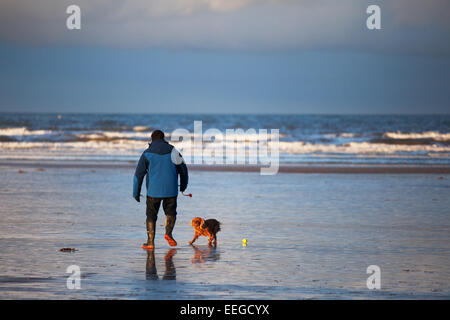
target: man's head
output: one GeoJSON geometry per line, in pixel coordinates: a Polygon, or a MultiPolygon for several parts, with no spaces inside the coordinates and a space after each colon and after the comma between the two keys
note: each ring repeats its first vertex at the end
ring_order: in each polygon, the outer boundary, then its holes
{"type": "Polygon", "coordinates": [[[160,130],[154,130],[152,133],[151,137],[152,141],[161,140],[159,139],[164,139],[164,133],[160,130]]]}

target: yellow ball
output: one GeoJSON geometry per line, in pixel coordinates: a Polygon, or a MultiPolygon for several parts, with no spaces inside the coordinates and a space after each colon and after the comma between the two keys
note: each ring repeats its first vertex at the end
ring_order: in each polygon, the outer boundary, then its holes
{"type": "Polygon", "coordinates": [[[243,239],[242,242],[243,246],[246,246],[247,244],[247,239],[243,239]]]}

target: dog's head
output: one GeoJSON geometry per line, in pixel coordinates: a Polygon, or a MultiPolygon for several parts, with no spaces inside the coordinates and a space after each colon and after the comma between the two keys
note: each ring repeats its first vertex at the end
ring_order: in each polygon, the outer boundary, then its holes
{"type": "Polygon", "coordinates": [[[204,219],[199,217],[195,217],[191,222],[191,226],[195,229],[201,229],[203,227],[204,223],[204,219]]]}

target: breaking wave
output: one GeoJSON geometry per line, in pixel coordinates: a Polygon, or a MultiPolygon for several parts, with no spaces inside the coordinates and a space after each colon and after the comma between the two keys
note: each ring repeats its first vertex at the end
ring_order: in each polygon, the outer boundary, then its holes
{"type": "MultiPolygon", "coordinates": [[[[59,159],[63,158],[78,159],[107,159],[111,158],[125,160],[135,159],[147,146],[150,133],[145,129],[126,132],[109,131],[99,132],[65,132],[45,130],[29,130],[25,128],[7,128],[0,130],[0,147],[2,151],[0,159],[59,159]]],[[[386,132],[379,138],[373,138],[368,141],[356,141],[344,142],[340,139],[361,139],[358,135],[350,133],[327,135],[327,143],[300,141],[286,141],[287,135],[281,135],[279,143],[280,160],[287,159],[292,162],[299,161],[306,156],[310,159],[328,157],[335,159],[340,157],[345,158],[352,156],[359,159],[363,157],[384,159],[389,158],[402,158],[406,161],[410,158],[448,159],[450,155],[450,146],[447,142],[450,134],[435,132],[413,133],[386,132]],[[335,143],[329,143],[330,139],[336,139],[335,143]]],[[[234,148],[241,135],[217,136],[213,139],[204,142],[203,146],[211,148],[234,148]]],[[[181,141],[172,141],[169,134],[167,140],[180,150],[193,146],[193,140],[181,141]]],[[[257,136],[250,134],[244,140],[247,144],[257,140],[257,136]]],[[[188,137],[193,138],[198,137],[191,133],[188,137]]],[[[269,140],[268,144],[274,143],[269,140]]]]}
{"type": "Polygon", "coordinates": [[[234,147],[235,141],[244,141],[248,151],[249,145],[259,140],[259,129],[279,129],[279,142],[280,162],[307,162],[384,163],[390,159],[403,163],[438,164],[450,165],[450,117],[445,115],[439,116],[385,116],[279,115],[146,115],[128,114],[112,115],[90,114],[26,114],[2,113],[0,117],[0,159],[112,159],[135,161],[142,151],[147,148],[152,131],[156,128],[162,129],[166,132],[167,140],[181,151],[190,147],[190,140],[204,140],[203,148],[224,148],[224,152],[234,147]],[[194,130],[194,123],[197,119],[202,121],[202,132],[197,134],[194,130]],[[170,135],[178,128],[183,128],[186,135],[181,138],[170,135]],[[227,132],[227,129],[235,130],[242,127],[244,135],[233,132],[227,132]],[[205,135],[214,132],[213,127],[219,135],[205,135]],[[247,130],[254,127],[257,131],[247,130]]]}

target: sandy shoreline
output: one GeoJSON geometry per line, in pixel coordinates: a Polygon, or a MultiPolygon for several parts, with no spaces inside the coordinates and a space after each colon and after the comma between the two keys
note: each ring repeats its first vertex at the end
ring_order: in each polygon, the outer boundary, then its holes
{"type": "Polygon", "coordinates": [[[448,280],[449,260],[448,188],[450,180],[437,175],[353,174],[307,175],[281,174],[273,176],[246,173],[191,171],[189,190],[194,198],[180,197],[175,235],[178,245],[175,252],[164,240],[164,214],[160,211],[156,231],[156,249],[153,257],[140,247],[145,237],[145,204],[136,202],[131,196],[131,176],[133,169],[131,163],[129,168],[76,169],[46,168],[42,171],[22,166],[23,174],[19,174],[20,167],[1,167],[0,178],[0,299],[212,299],[447,299],[450,295],[448,280]],[[192,239],[193,231],[189,224],[194,216],[217,218],[223,225],[216,249],[208,248],[205,238],[199,239],[196,247],[189,246],[187,242],[192,239]],[[370,265],[378,265],[382,271],[382,290],[368,291],[366,269],[370,265]],[[82,276],[81,290],[69,290],[66,285],[69,265],[79,265],[82,276]],[[75,252],[64,253],[59,250],[66,247],[77,248],[75,252]],[[248,239],[248,246],[242,246],[242,238],[248,239]]]}
{"type": "MultiPolygon", "coordinates": [[[[364,165],[360,164],[356,165],[340,164],[303,164],[299,165],[295,164],[284,164],[279,167],[278,173],[326,174],[336,173],[345,174],[450,174],[450,166],[421,166],[399,165],[364,165]]],[[[132,161],[72,161],[44,161],[38,160],[34,161],[28,160],[0,160],[0,166],[23,168],[72,168],[76,169],[87,168],[92,169],[135,168],[136,163],[132,161]]],[[[223,165],[195,165],[191,164],[187,167],[192,171],[219,172],[260,172],[261,167],[257,166],[223,165]]]]}
{"type": "Polygon", "coordinates": [[[95,170],[90,166],[70,168],[51,167],[30,162],[28,166],[0,166],[0,299],[315,299],[448,299],[450,295],[448,276],[449,272],[450,228],[448,217],[450,179],[441,175],[405,174],[283,174],[263,176],[256,173],[191,171],[188,190],[194,197],[180,197],[175,235],[178,245],[174,251],[164,239],[164,215],[161,211],[157,221],[154,256],[141,249],[145,237],[145,202],[138,203],[131,197],[133,164],[126,165],[122,168],[98,166],[95,170]],[[188,244],[194,233],[189,221],[196,216],[218,219],[224,225],[218,236],[218,248],[208,248],[206,238],[199,239],[194,248],[188,244]],[[368,265],[378,265],[382,271],[381,290],[369,290],[366,285],[368,265]],[[67,266],[78,265],[81,271],[81,290],[67,289],[67,266]],[[60,248],[76,248],[75,252],[61,252],[60,248]],[[248,240],[246,247],[241,244],[244,238],[248,240]]]}

